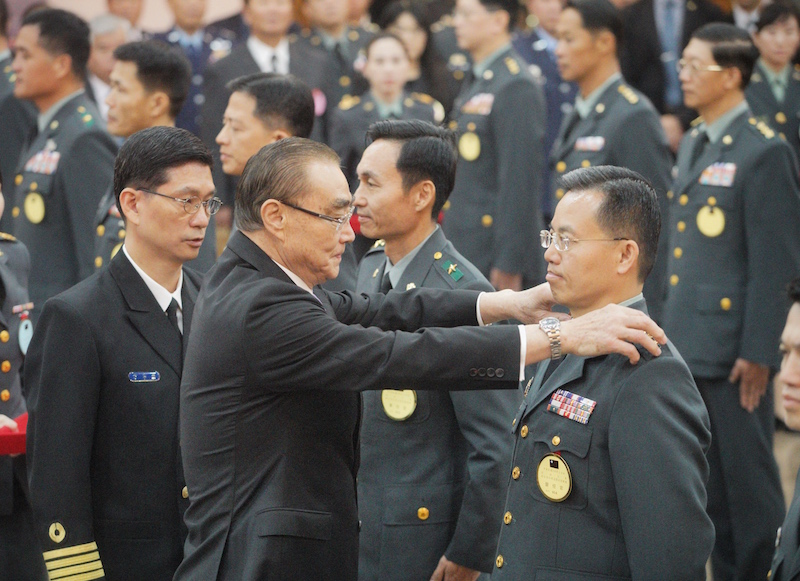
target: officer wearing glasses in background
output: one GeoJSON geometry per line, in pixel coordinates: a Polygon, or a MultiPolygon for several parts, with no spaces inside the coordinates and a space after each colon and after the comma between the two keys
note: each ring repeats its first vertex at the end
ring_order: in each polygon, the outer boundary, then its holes
{"type": "Polygon", "coordinates": [[[769,376],[779,363],[776,350],[784,318],[774,307],[793,273],[800,271],[800,193],[797,164],[789,145],[769,126],[753,117],[744,96],[758,54],[748,33],[729,24],[714,23],[697,30],[684,50],[679,66],[685,105],[700,112],[702,122],[686,134],[679,149],[669,219],[665,224],[669,238],[667,261],[667,290],[662,319],[665,330],[685,358],[707,406],[711,420],[712,442],[709,452],[708,511],[716,528],[716,542],[711,560],[715,581],[765,579],[774,548],[774,535],[784,516],[784,501],[772,449],[774,422],[772,396],[767,396],[769,376]]]}
{"type": "Polygon", "coordinates": [[[185,130],[172,127],[152,127],[131,135],[122,147],[115,163],[114,188],[117,205],[127,230],[123,248],[102,271],[47,302],[27,354],[25,376],[30,418],[28,428],[28,474],[37,529],[51,578],[63,578],[169,581],[181,560],[186,532],[182,517],[188,504],[178,440],[178,400],[183,357],[200,282],[200,276],[182,265],[197,256],[211,215],[219,209],[211,174],[212,155],[199,139],[185,130]]]}

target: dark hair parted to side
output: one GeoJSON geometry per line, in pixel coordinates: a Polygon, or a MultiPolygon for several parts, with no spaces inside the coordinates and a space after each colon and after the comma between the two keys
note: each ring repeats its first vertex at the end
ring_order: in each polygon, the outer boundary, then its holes
{"type": "Polygon", "coordinates": [[[613,166],[597,166],[573,170],[560,178],[560,187],[568,193],[591,191],[603,194],[604,199],[597,211],[596,221],[612,237],[622,237],[635,241],[639,247],[639,280],[643,282],[651,271],[656,260],[661,226],[661,213],[656,193],[652,185],[637,172],[624,168],[613,166]]]}
{"type": "Polygon", "coordinates": [[[148,92],[160,91],[165,93],[170,99],[170,118],[175,119],[180,111],[188,95],[191,84],[192,71],[191,64],[182,51],[163,42],[154,40],[125,43],[114,50],[114,58],[119,61],[134,63],[137,68],[137,78],[148,92]]]}
{"type": "Polygon", "coordinates": [[[65,54],[71,56],[73,74],[80,80],[85,80],[88,60],[90,53],[90,30],[88,24],[78,16],[65,10],[48,8],[31,13],[23,19],[21,26],[37,26],[39,30],[39,45],[54,56],[65,54]]]}
{"type": "Polygon", "coordinates": [[[191,163],[196,163],[212,167],[213,159],[209,150],[198,137],[183,129],[166,126],[156,126],[139,131],[130,136],[121,147],[116,158],[114,170],[114,190],[118,211],[124,216],[120,203],[120,195],[123,189],[127,188],[155,190],[168,181],[168,170],[191,163]]]}
{"type": "Polygon", "coordinates": [[[797,277],[790,282],[787,290],[789,299],[794,303],[800,303],[800,277],[797,277]]]}
{"type": "Polygon", "coordinates": [[[723,23],[710,23],[699,28],[692,34],[691,38],[706,42],[711,45],[712,55],[716,63],[723,68],[736,68],[740,71],[742,80],[740,89],[744,90],[749,83],[752,72],[759,54],[748,32],[731,24],[723,23]]]}
{"type": "Polygon", "coordinates": [[[618,52],[622,40],[623,28],[623,22],[618,9],[612,3],[607,0],[566,0],[565,9],[571,8],[578,12],[581,17],[583,28],[593,33],[603,31],[608,31],[612,33],[616,39],[618,52]]]}
{"type": "Polygon", "coordinates": [[[366,137],[368,144],[381,139],[401,142],[401,149],[395,166],[402,177],[403,189],[407,192],[420,181],[429,180],[435,185],[435,200],[432,210],[432,217],[436,218],[450,195],[454,186],[458,156],[456,152],[456,136],[451,130],[436,126],[428,122],[416,120],[382,120],[370,125],[366,137]]]}
{"type": "Polygon", "coordinates": [[[800,12],[794,4],[783,0],[778,0],[763,7],[760,14],[758,22],[756,24],[756,32],[760,32],[766,27],[776,23],[784,23],[793,17],[800,26],[800,12]]]}
{"type": "Polygon", "coordinates": [[[516,19],[518,14],[521,9],[521,4],[516,0],[479,0],[486,10],[492,12],[498,10],[502,10],[508,13],[509,17],[508,30],[510,32],[514,30],[516,23],[516,19]]]}
{"type": "Polygon", "coordinates": [[[272,73],[256,73],[234,79],[226,85],[231,92],[239,92],[252,96],[256,102],[254,115],[260,119],[266,127],[271,129],[284,128],[297,137],[307,138],[311,133],[315,117],[315,106],[312,91],[304,82],[291,75],[283,75],[272,73]]]}
{"type": "Polygon", "coordinates": [[[329,146],[304,138],[290,137],[269,144],[261,148],[246,164],[237,188],[235,202],[235,223],[237,228],[245,233],[259,230],[264,227],[261,217],[261,207],[266,200],[273,199],[283,202],[294,202],[302,197],[307,184],[308,168],[311,163],[329,163],[339,166],[340,157],[329,146]]]}

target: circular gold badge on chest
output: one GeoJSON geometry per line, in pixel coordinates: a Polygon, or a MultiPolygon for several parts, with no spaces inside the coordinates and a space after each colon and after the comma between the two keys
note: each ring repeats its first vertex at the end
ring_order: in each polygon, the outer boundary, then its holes
{"type": "Polygon", "coordinates": [[[571,472],[567,464],[562,457],[555,454],[547,454],[539,464],[537,471],[537,483],[542,494],[549,500],[555,502],[562,502],[571,494],[572,482],[571,472]]]}
{"type": "Polygon", "coordinates": [[[698,228],[702,234],[708,237],[715,237],[720,235],[725,229],[725,217],[723,211],[718,207],[707,206],[701,207],[696,219],[698,228]]]}
{"type": "Polygon", "coordinates": [[[479,157],[481,146],[479,137],[474,132],[465,132],[459,140],[459,151],[462,157],[463,158],[468,161],[473,161],[479,157]]]}
{"type": "Polygon", "coordinates": [[[411,417],[416,408],[417,402],[417,396],[415,390],[391,390],[387,389],[382,391],[381,396],[382,405],[387,416],[396,421],[403,421],[411,417]]]}
{"type": "Polygon", "coordinates": [[[34,192],[30,192],[26,197],[24,201],[24,209],[25,215],[30,222],[34,224],[38,224],[42,222],[45,215],[45,205],[41,194],[34,192]]]}

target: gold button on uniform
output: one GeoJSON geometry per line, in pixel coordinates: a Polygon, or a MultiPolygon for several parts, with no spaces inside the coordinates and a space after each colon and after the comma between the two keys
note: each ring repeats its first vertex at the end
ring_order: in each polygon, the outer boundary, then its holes
{"type": "Polygon", "coordinates": [[[442,257],[442,253],[437,251],[434,255],[434,260],[440,260],[442,257]]]}
{"type": "Polygon", "coordinates": [[[513,518],[511,513],[510,512],[506,512],[503,518],[504,523],[507,525],[511,523],[513,518]]]}
{"type": "Polygon", "coordinates": [[[11,369],[11,365],[10,361],[6,360],[1,363],[0,365],[0,371],[1,369],[3,373],[8,373],[11,369]]]}
{"type": "Polygon", "coordinates": [[[560,200],[564,195],[564,190],[559,188],[556,192],[556,198],[560,200]]]}
{"type": "Polygon", "coordinates": [[[730,310],[730,309],[732,305],[731,300],[726,297],[721,299],[720,303],[720,307],[724,310],[726,311],[730,310]]]}
{"type": "Polygon", "coordinates": [[[519,468],[515,466],[512,471],[512,479],[517,480],[519,479],[521,472],[519,468]]]}
{"type": "Polygon", "coordinates": [[[680,232],[684,232],[686,228],[686,226],[685,222],[681,221],[680,220],[677,224],[677,230],[680,232]]]}
{"type": "Polygon", "coordinates": [[[187,499],[188,499],[189,494],[188,493],[188,487],[184,486],[181,492],[181,494],[182,498],[187,499]]]}
{"type": "Polygon", "coordinates": [[[496,565],[498,568],[502,568],[504,561],[502,555],[498,555],[496,559],[496,565]]]}
{"type": "Polygon", "coordinates": [[[775,116],[775,120],[780,124],[784,124],[787,122],[787,118],[785,114],[782,112],[778,112],[775,116]]]}
{"type": "Polygon", "coordinates": [[[526,438],[529,432],[529,429],[527,425],[523,425],[520,431],[520,434],[522,438],[526,438]]]}
{"type": "Polygon", "coordinates": [[[670,278],[670,283],[672,286],[676,286],[677,285],[679,281],[679,277],[676,275],[672,275],[670,278]]]}
{"type": "Polygon", "coordinates": [[[126,230],[124,229],[120,229],[118,233],[119,240],[120,239],[124,239],[126,235],[126,230]]]}
{"type": "Polygon", "coordinates": [[[673,253],[675,258],[678,259],[682,257],[682,252],[683,252],[681,248],[678,247],[674,249],[673,253]]]}
{"type": "Polygon", "coordinates": [[[687,205],[688,201],[688,196],[685,194],[684,194],[679,197],[679,204],[684,206],[687,205]]]}
{"type": "Polygon", "coordinates": [[[95,259],[94,263],[96,268],[100,268],[102,266],[103,262],[103,258],[99,256],[98,255],[95,259]]]}
{"type": "Polygon", "coordinates": [[[486,80],[490,80],[493,78],[494,74],[492,70],[488,70],[483,73],[483,79],[486,80]]]}
{"type": "Polygon", "coordinates": [[[17,174],[15,178],[15,183],[16,185],[20,185],[21,184],[23,180],[23,176],[21,174],[17,174]]]}
{"type": "Polygon", "coordinates": [[[473,122],[469,122],[467,125],[467,130],[470,131],[475,131],[476,129],[476,124],[473,122]]]}
{"type": "Polygon", "coordinates": [[[0,334],[0,342],[4,343],[8,342],[10,338],[10,334],[7,330],[3,330],[0,334]]]}
{"type": "Polygon", "coordinates": [[[20,208],[16,206],[12,208],[12,217],[16,218],[19,216],[20,212],[20,208]]]}
{"type": "Polygon", "coordinates": [[[49,530],[49,536],[52,541],[56,543],[61,543],[65,538],[65,530],[63,526],[60,522],[55,522],[50,525],[49,530]]]}
{"type": "Polygon", "coordinates": [[[491,227],[493,223],[493,217],[490,215],[485,215],[481,217],[481,222],[484,227],[491,227]]]}
{"type": "Polygon", "coordinates": [[[556,165],[556,169],[559,173],[563,173],[566,169],[566,163],[563,161],[559,161],[556,165]]]}
{"type": "Polygon", "coordinates": [[[711,196],[707,198],[707,201],[708,205],[712,206],[716,205],[717,201],[715,197],[711,196]]]}
{"type": "Polygon", "coordinates": [[[429,510],[425,507],[420,507],[417,512],[417,515],[420,520],[427,520],[429,517],[429,510]]]}
{"type": "Polygon", "coordinates": [[[674,196],[674,192],[672,190],[668,190],[666,194],[667,198],[671,200],[674,196]]]}
{"type": "Polygon", "coordinates": [[[595,110],[597,113],[602,114],[603,113],[605,109],[605,105],[602,103],[600,103],[596,105],[595,110]]]}
{"type": "Polygon", "coordinates": [[[561,440],[559,436],[558,437],[557,435],[552,438],[552,443],[555,447],[556,446],[560,445],[561,440]]]}
{"type": "Polygon", "coordinates": [[[98,236],[102,237],[105,233],[105,226],[101,224],[102,225],[98,225],[96,231],[98,236]]]}
{"type": "Polygon", "coordinates": [[[9,401],[10,397],[10,391],[6,389],[1,391],[0,394],[0,401],[1,399],[4,403],[5,402],[9,401]]]}
{"type": "Polygon", "coordinates": [[[730,145],[733,141],[732,137],[729,135],[725,135],[722,140],[723,144],[728,145],[730,145]]]}
{"type": "Polygon", "coordinates": [[[458,125],[457,121],[453,120],[451,121],[450,121],[448,125],[449,129],[454,130],[456,130],[458,126],[458,125]]]}
{"type": "Polygon", "coordinates": [[[589,160],[583,160],[581,163],[581,167],[585,168],[590,167],[591,164],[589,160]]]}
{"type": "Polygon", "coordinates": [[[350,78],[347,76],[341,76],[339,80],[339,82],[340,86],[345,87],[349,86],[351,82],[350,78]]]}

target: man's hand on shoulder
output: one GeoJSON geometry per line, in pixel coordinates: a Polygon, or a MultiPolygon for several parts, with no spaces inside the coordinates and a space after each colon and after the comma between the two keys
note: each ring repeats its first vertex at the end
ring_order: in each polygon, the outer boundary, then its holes
{"type": "Polygon", "coordinates": [[[445,556],[442,556],[436,568],[431,577],[430,581],[474,581],[479,577],[480,572],[457,564],[448,560],[445,556]]]}
{"type": "Polygon", "coordinates": [[[739,358],[736,361],[732,369],[729,377],[729,381],[734,384],[739,382],[740,396],[740,406],[751,413],[759,406],[761,399],[766,392],[769,378],[769,367],[764,365],[739,358]]]}
{"type": "Polygon", "coordinates": [[[513,292],[508,290],[482,294],[480,304],[482,320],[487,324],[508,319],[514,319],[526,324],[537,324],[542,319],[548,317],[555,317],[563,321],[570,319],[568,314],[551,311],[555,302],[548,282],[520,292],[513,292]]]}

